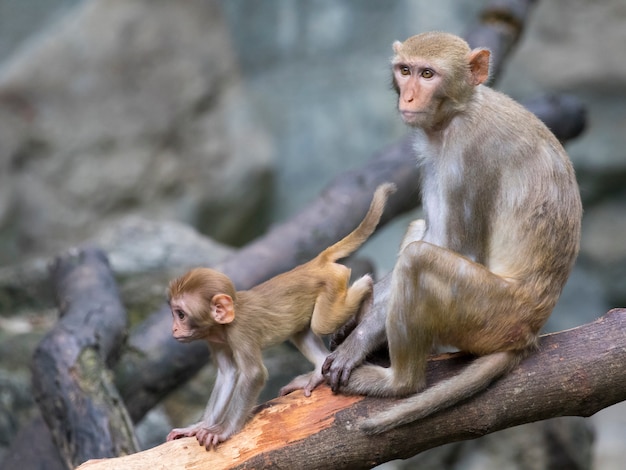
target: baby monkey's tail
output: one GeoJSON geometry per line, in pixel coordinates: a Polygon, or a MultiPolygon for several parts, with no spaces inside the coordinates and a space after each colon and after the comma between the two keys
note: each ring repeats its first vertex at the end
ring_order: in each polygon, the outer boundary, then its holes
{"type": "Polygon", "coordinates": [[[388,182],[378,186],[375,192],[368,211],[358,227],[345,237],[333,245],[325,249],[319,256],[326,261],[333,261],[347,257],[357,249],[369,238],[376,228],[383,213],[388,197],[396,191],[396,185],[388,182]]]}

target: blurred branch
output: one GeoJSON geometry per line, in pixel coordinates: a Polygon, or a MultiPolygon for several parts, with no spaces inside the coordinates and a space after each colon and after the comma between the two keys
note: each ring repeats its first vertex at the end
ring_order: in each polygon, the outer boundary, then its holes
{"type": "Polygon", "coordinates": [[[482,47],[488,48],[491,52],[490,83],[495,83],[500,76],[506,60],[510,55],[522,35],[524,26],[536,1],[532,0],[491,0],[480,13],[478,20],[466,33],[465,37],[471,48],[482,47]]]}
{"type": "Polygon", "coordinates": [[[89,458],[114,456],[135,452],[139,449],[134,436],[134,427],[114,386],[108,366],[116,359],[125,338],[127,318],[106,255],[98,250],[89,249],[66,254],[56,259],[50,270],[62,317],[53,329],[42,339],[34,354],[32,368],[34,395],[55,442],[68,468],[72,468],[89,458]]]}

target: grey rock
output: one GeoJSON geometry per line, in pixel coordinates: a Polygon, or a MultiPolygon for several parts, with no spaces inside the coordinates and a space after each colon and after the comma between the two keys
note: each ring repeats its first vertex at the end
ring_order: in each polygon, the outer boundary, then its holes
{"type": "Polygon", "coordinates": [[[50,252],[92,235],[120,216],[136,213],[186,222],[222,239],[237,238],[241,242],[258,232],[272,173],[271,142],[261,126],[250,122],[247,103],[225,25],[215,2],[196,0],[185,2],[116,1],[84,2],[5,64],[0,71],[0,201],[0,237],[9,249],[0,251],[0,262],[32,253],[50,252]]]}

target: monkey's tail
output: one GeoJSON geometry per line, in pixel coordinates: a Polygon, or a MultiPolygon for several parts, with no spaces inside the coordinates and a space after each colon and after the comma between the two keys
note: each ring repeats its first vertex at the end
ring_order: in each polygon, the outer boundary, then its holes
{"type": "Polygon", "coordinates": [[[422,392],[400,401],[391,408],[368,418],[362,422],[360,426],[361,430],[367,434],[379,434],[404,424],[412,422],[449,407],[483,390],[497,378],[501,376],[518,364],[523,356],[521,352],[505,351],[479,357],[457,375],[426,389],[422,392]]]}
{"type": "Polygon", "coordinates": [[[375,230],[383,213],[388,197],[396,191],[396,184],[387,182],[378,186],[375,192],[371,203],[367,213],[357,228],[341,240],[324,250],[320,255],[321,259],[334,261],[348,256],[361,246],[375,230]]]}

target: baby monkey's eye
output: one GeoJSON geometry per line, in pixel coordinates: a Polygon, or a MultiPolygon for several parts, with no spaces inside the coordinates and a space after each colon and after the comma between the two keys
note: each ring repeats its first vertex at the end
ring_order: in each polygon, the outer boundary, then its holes
{"type": "Polygon", "coordinates": [[[175,312],[179,319],[182,320],[185,318],[185,312],[181,310],[176,310],[176,312],[175,312]]]}
{"type": "Polygon", "coordinates": [[[400,66],[399,67],[400,74],[406,76],[410,75],[410,70],[408,66],[404,65],[400,66]]]}
{"type": "Polygon", "coordinates": [[[421,77],[428,79],[432,78],[434,75],[434,71],[430,69],[424,69],[421,73],[421,77]]]}

